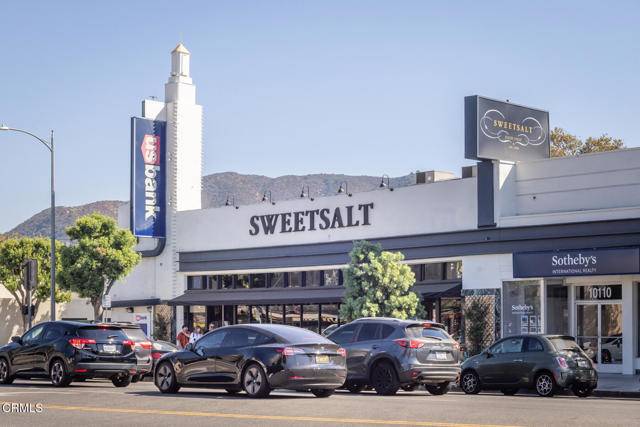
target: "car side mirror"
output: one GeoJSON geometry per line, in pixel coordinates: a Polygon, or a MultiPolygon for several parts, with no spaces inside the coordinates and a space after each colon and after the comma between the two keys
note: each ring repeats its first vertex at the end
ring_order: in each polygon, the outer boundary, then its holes
{"type": "Polygon", "coordinates": [[[15,343],[22,344],[22,341],[20,336],[13,336],[12,338],[11,336],[11,341],[15,343]]]}
{"type": "Polygon", "coordinates": [[[488,350],[487,349],[486,354],[487,358],[489,358],[493,357],[493,353],[488,350]]]}
{"type": "Polygon", "coordinates": [[[187,343],[184,349],[187,351],[193,351],[193,343],[187,343]]]}

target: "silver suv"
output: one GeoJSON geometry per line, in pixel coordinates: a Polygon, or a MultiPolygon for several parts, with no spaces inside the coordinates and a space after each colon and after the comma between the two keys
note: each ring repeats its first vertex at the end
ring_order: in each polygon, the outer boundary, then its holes
{"type": "Polygon", "coordinates": [[[108,324],[120,327],[130,340],[134,341],[135,345],[135,353],[137,361],[137,373],[132,378],[131,382],[135,383],[151,372],[153,368],[152,349],[152,344],[150,340],[139,326],[135,324],[127,322],[114,322],[108,324]]]}
{"type": "Polygon", "coordinates": [[[342,326],[326,337],[341,346],[347,351],[347,377],[345,388],[352,392],[358,392],[367,386],[372,386],[379,395],[394,395],[401,387],[407,391],[411,391],[423,384],[431,394],[441,395],[448,391],[450,383],[456,381],[460,373],[460,346],[445,330],[441,324],[429,321],[404,320],[392,318],[362,318],[342,326]]]}

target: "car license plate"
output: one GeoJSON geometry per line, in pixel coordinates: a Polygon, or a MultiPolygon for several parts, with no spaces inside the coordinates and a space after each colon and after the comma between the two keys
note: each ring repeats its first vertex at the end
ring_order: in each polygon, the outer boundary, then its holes
{"type": "Polygon", "coordinates": [[[317,355],[316,358],[316,363],[329,363],[329,356],[327,355],[317,355]]]}
{"type": "Polygon", "coordinates": [[[108,352],[112,353],[116,352],[116,345],[110,344],[106,344],[104,345],[103,346],[103,350],[104,352],[108,352]]]}
{"type": "Polygon", "coordinates": [[[439,360],[447,360],[447,353],[445,352],[436,352],[436,359],[439,360]]]}

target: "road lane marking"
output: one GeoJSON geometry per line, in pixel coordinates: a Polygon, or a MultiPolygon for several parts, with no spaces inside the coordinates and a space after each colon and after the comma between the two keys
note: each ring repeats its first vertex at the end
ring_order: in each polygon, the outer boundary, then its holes
{"type": "MultiPolygon", "coordinates": [[[[253,419],[287,421],[312,421],[328,423],[374,424],[383,425],[401,425],[438,427],[520,427],[518,426],[512,426],[481,424],[453,423],[445,422],[408,421],[400,420],[361,419],[343,418],[314,417],[294,416],[288,416],[244,414],[180,411],[156,410],[113,408],[105,408],[76,406],[42,405],[44,409],[97,412],[140,414],[165,415],[194,416],[222,418],[243,419],[253,419]]],[[[17,402],[0,402],[0,405],[9,404],[20,404],[17,402]]]]}

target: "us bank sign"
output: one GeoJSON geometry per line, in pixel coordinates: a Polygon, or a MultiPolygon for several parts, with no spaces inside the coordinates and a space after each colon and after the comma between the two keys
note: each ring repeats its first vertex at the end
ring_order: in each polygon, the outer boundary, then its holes
{"type": "Polygon", "coordinates": [[[541,159],[550,157],[549,128],[549,115],[547,111],[540,110],[478,96],[465,97],[465,157],[469,159],[489,159],[517,161],[541,159]]]}

